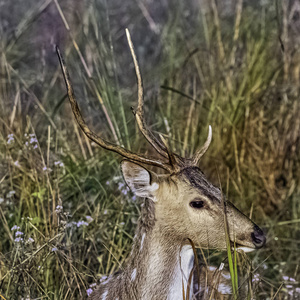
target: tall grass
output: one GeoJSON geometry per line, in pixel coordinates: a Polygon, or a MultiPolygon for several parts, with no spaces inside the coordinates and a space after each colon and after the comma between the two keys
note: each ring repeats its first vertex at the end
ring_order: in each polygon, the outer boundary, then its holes
{"type": "MultiPolygon", "coordinates": [[[[208,152],[201,162],[201,167],[218,186],[219,175],[225,196],[267,231],[268,245],[245,259],[237,254],[233,254],[232,269],[234,273],[241,273],[239,282],[234,278],[234,285],[248,284],[248,288],[238,292],[247,299],[297,299],[299,295],[299,224],[300,220],[299,193],[299,145],[300,119],[299,84],[296,80],[297,64],[293,64],[292,35],[286,36],[286,6],[279,3],[232,4],[233,11],[214,1],[200,5],[178,1],[175,6],[169,1],[166,8],[158,4],[142,7],[129,3],[120,7],[117,2],[90,1],[76,8],[81,12],[71,19],[66,2],[29,2],[25,12],[23,4],[16,2],[4,7],[7,11],[13,8],[19,18],[11,23],[17,31],[13,34],[1,20],[0,143],[0,295],[6,299],[85,299],[91,286],[102,275],[112,274],[123,265],[129,253],[136,222],[139,214],[139,204],[125,187],[120,174],[118,157],[97,148],[82,135],[74,121],[66,97],[63,82],[55,54],[36,49],[29,43],[39,31],[37,27],[47,10],[54,16],[63,37],[62,45],[79,102],[88,123],[104,137],[137,151],[150,151],[137,131],[130,108],[136,105],[136,83],[130,52],[127,46],[124,27],[130,28],[144,78],[146,97],[146,117],[153,131],[167,138],[172,149],[181,155],[189,156],[204,142],[209,123],[213,129],[213,141],[208,152]],[[281,34],[286,49],[283,53],[279,38],[281,34]]],[[[224,253],[203,251],[208,264],[229,263],[224,253]]],[[[207,299],[218,296],[210,294],[207,299]]]]}

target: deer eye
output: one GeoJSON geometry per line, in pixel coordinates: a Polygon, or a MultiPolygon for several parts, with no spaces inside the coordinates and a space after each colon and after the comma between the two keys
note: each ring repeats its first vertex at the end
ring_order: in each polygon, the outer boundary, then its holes
{"type": "Polygon", "coordinates": [[[191,201],[190,204],[191,207],[196,209],[200,209],[204,207],[205,206],[205,202],[201,200],[194,200],[196,201],[191,201]]]}

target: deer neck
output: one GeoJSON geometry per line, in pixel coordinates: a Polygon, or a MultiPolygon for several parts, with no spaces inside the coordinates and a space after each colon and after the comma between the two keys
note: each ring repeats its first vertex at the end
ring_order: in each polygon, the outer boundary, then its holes
{"type": "MultiPolygon", "coordinates": [[[[189,244],[182,246],[180,242],[176,242],[172,236],[165,233],[165,229],[161,226],[155,216],[155,209],[152,201],[146,200],[141,212],[141,217],[138,226],[130,258],[127,267],[127,278],[129,277],[137,292],[137,299],[171,299],[169,300],[183,299],[183,290],[186,296],[189,277],[193,268],[194,256],[192,248],[189,244]]],[[[190,291],[193,291],[191,286],[190,291]]]]}

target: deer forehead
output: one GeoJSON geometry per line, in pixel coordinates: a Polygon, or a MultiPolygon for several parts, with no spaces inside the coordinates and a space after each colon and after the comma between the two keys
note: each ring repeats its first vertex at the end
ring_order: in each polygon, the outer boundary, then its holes
{"type": "Polygon", "coordinates": [[[202,171],[197,167],[188,167],[178,174],[173,175],[163,178],[160,183],[160,193],[161,195],[171,199],[175,197],[178,201],[182,201],[182,199],[191,200],[194,198],[200,198],[204,200],[208,201],[214,204],[221,205],[222,195],[220,190],[208,181],[202,171]]]}
{"type": "Polygon", "coordinates": [[[184,169],[181,173],[181,175],[188,184],[195,190],[200,194],[201,194],[205,196],[210,200],[214,202],[220,203],[222,199],[222,195],[220,189],[216,187],[211,183],[207,180],[203,172],[197,167],[191,167],[184,169]]]}

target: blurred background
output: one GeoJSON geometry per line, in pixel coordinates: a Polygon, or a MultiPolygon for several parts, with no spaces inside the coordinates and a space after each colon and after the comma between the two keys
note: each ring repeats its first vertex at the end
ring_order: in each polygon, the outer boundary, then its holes
{"type": "MultiPolygon", "coordinates": [[[[168,140],[172,150],[183,156],[191,156],[205,141],[210,123],[213,129],[213,142],[201,162],[201,168],[215,185],[221,185],[226,197],[264,229],[268,238],[266,247],[248,255],[248,259],[240,258],[240,271],[250,284],[247,299],[300,299],[299,269],[300,257],[300,191],[299,187],[300,175],[300,0],[225,1],[191,0],[184,1],[122,0],[45,0],[9,1],[1,0],[0,5],[0,286],[0,295],[8,299],[85,299],[93,285],[103,274],[111,274],[119,269],[129,253],[139,212],[139,201],[133,197],[125,185],[119,169],[120,157],[93,145],[80,131],[73,117],[66,95],[65,86],[55,49],[58,44],[67,64],[78,101],[87,122],[101,136],[135,151],[152,152],[137,130],[131,107],[137,106],[137,92],[135,72],[125,34],[125,27],[130,30],[144,81],[145,95],[145,113],[147,122],[155,134],[161,134],[168,140]]],[[[217,265],[221,262],[227,263],[225,252],[206,251],[207,262],[217,265]]]]}

